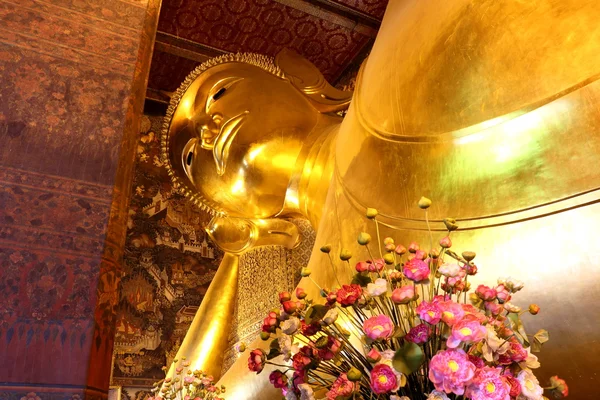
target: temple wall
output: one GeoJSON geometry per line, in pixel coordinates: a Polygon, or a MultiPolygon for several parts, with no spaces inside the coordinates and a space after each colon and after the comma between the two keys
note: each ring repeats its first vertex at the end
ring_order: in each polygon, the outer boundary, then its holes
{"type": "Polygon", "coordinates": [[[0,388],[3,398],[59,399],[106,398],[108,389],[118,289],[136,140],[160,4],[158,0],[0,0],[0,193],[0,388]]]}
{"type": "Polygon", "coordinates": [[[116,311],[117,317],[112,381],[110,385],[122,387],[121,398],[134,400],[146,389],[152,388],[153,383],[165,377],[162,367],[171,363],[208,288],[222,259],[222,254],[210,241],[204,230],[211,217],[174,192],[166,171],[159,159],[158,135],[162,125],[163,117],[159,115],[143,117],[138,137],[134,175],[132,185],[132,197],[129,210],[120,295],[116,311]]]}

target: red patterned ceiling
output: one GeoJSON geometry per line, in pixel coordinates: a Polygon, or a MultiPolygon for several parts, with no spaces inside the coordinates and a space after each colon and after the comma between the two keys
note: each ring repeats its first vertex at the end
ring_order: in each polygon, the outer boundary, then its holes
{"type": "Polygon", "coordinates": [[[332,0],[338,3],[350,7],[356,10],[377,18],[380,19],[382,18],[386,7],[389,0],[332,0]]]}
{"type": "MultiPolygon", "coordinates": [[[[344,16],[340,16],[314,5],[315,1],[305,0],[163,0],[158,30],[175,38],[179,38],[224,52],[255,52],[273,56],[284,47],[290,48],[306,57],[320,69],[328,80],[334,81],[346,70],[375,34],[374,30],[344,16]]],[[[159,47],[153,57],[149,85],[151,89],[174,91],[185,77],[201,61],[182,57],[177,52],[169,54],[159,47]]],[[[348,9],[352,9],[380,20],[388,0],[318,0],[332,4],[343,5],[348,9]]]]}

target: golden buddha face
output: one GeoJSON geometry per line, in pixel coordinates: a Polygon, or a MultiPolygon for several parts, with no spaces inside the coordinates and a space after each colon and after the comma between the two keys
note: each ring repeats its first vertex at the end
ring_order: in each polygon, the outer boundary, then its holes
{"type": "Polygon", "coordinates": [[[317,122],[318,113],[308,100],[287,80],[279,77],[260,67],[246,63],[234,61],[212,66],[201,73],[189,86],[181,98],[173,114],[167,137],[167,154],[174,174],[193,192],[198,194],[206,205],[235,217],[264,218],[276,215],[282,210],[288,186],[293,175],[296,162],[305,140],[317,122]]]}

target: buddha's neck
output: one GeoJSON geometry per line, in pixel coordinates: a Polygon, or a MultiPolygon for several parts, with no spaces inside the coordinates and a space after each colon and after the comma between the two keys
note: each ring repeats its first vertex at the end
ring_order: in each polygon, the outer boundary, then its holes
{"type": "Polygon", "coordinates": [[[326,198],[334,167],[334,146],[336,136],[342,121],[340,117],[320,114],[315,126],[305,141],[302,151],[296,162],[295,171],[288,187],[286,198],[286,206],[282,214],[290,214],[297,213],[309,219],[313,228],[317,229],[322,215],[322,208],[326,198]]]}

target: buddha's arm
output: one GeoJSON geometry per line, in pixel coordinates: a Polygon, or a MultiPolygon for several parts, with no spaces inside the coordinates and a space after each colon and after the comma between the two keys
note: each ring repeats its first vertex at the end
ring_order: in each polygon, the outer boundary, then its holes
{"type": "MultiPolygon", "coordinates": [[[[202,370],[216,379],[220,378],[223,361],[223,357],[227,349],[229,334],[232,325],[234,309],[237,299],[237,295],[239,264],[239,256],[252,248],[268,245],[278,245],[293,249],[299,242],[299,234],[296,226],[288,221],[276,219],[246,220],[216,217],[212,220],[207,229],[208,234],[216,245],[225,253],[217,272],[206,293],[190,327],[177,354],[176,359],[181,360],[183,356],[191,363],[190,367],[194,370],[202,370]]],[[[168,376],[172,376],[175,370],[172,365],[168,376]]]]}

